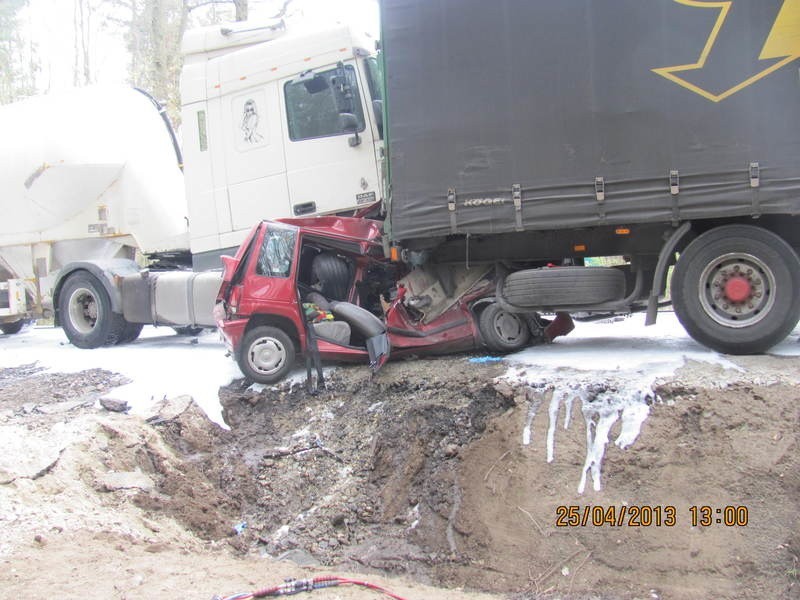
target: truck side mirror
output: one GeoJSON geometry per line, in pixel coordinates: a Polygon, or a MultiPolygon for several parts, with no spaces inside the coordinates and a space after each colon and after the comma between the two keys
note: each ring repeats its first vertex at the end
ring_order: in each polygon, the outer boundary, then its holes
{"type": "Polygon", "coordinates": [[[348,72],[341,60],[337,65],[336,70],[336,74],[331,82],[335,89],[335,98],[336,104],[340,113],[355,113],[355,95],[353,83],[348,76],[348,72]]]}
{"type": "Polygon", "coordinates": [[[339,114],[339,126],[341,131],[355,134],[348,141],[350,147],[356,147],[362,142],[358,132],[359,124],[357,117],[351,113],[343,112],[339,114]]]}
{"type": "Polygon", "coordinates": [[[324,76],[309,71],[309,72],[302,73],[298,79],[303,85],[308,94],[313,95],[329,89],[329,84],[327,80],[324,76]]]}

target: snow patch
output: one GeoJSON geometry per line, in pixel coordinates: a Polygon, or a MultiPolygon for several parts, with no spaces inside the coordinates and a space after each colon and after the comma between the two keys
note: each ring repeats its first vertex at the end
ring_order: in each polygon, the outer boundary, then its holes
{"type": "Polygon", "coordinates": [[[405,531],[411,531],[417,528],[420,522],[420,518],[419,503],[417,503],[409,510],[406,516],[406,521],[411,523],[410,524],[405,531]]]}
{"type": "Polygon", "coordinates": [[[176,335],[172,328],[146,326],[138,340],[129,344],[86,350],[72,346],[61,329],[49,327],[29,328],[14,336],[4,336],[0,348],[0,367],[13,367],[34,363],[50,372],[74,373],[93,368],[98,368],[121,374],[132,382],[110,390],[104,397],[127,401],[133,413],[147,418],[159,401],[189,394],[214,422],[224,427],[218,393],[219,388],[243,376],[235,361],[226,355],[225,345],[216,331],[206,331],[195,337],[176,335]]]}
{"type": "MultiPolygon", "coordinates": [[[[0,345],[0,368],[36,363],[48,372],[71,373],[97,368],[121,374],[132,382],[110,390],[104,397],[127,401],[132,413],[144,417],[151,416],[152,411],[161,400],[189,394],[211,420],[225,428],[219,397],[219,388],[244,377],[235,361],[229,356],[218,331],[208,330],[196,336],[179,336],[169,327],[145,326],[138,340],[128,344],[85,350],[71,346],[61,328],[47,327],[28,328],[13,336],[3,336],[0,345]]],[[[305,385],[306,369],[296,368],[276,386],[251,385],[249,389],[257,393],[267,390],[291,389],[295,385],[305,385]]],[[[323,375],[328,376],[334,369],[326,367],[323,375]]]]}

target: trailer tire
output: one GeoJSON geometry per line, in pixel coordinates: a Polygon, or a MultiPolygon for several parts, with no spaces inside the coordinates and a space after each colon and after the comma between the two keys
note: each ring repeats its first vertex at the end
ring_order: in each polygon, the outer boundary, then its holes
{"type": "Polygon", "coordinates": [[[244,375],[249,379],[262,384],[274,383],[282,379],[291,369],[295,365],[296,351],[293,340],[282,330],[273,326],[257,326],[246,333],[243,339],[237,361],[244,375]]]}
{"type": "Polygon", "coordinates": [[[85,271],[79,271],[67,277],[59,296],[59,310],[62,326],[67,337],[74,346],[85,349],[91,349],[118,343],[122,338],[127,323],[121,314],[113,312],[110,297],[101,282],[93,275],[85,271]]]}
{"type": "Polygon", "coordinates": [[[500,305],[493,303],[488,306],[481,312],[478,322],[479,329],[485,345],[491,350],[497,352],[512,352],[520,349],[526,345],[530,338],[530,330],[525,315],[513,313],[504,310],[500,305]]]}
{"type": "Polygon", "coordinates": [[[625,293],[625,276],[621,270],[607,267],[554,267],[519,271],[506,276],[502,290],[504,299],[513,305],[525,308],[543,308],[565,306],[586,306],[624,299],[625,293]]]}
{"type": "Polygon", "coordinates": [[[24,319],[22,320],[16,321],[8,323],[0,324],[0,331],[7,335],[11,335],[19,333],[22,329],[26,322],[24,319]]]}
{"type": "Polygon", "coordinates": [[[735,355],[762,353],[782,340],[792,331],[800,318],[800,304],[795,301],[800,294],[800,260],[793,248],[777,235],[765,229],[748,225],[730,225],[713,229],[699,236],[681,253],[672,277],[671,288],[672,301],[677,317],[689,334],[698,342],[716,351],[735,355]]]}

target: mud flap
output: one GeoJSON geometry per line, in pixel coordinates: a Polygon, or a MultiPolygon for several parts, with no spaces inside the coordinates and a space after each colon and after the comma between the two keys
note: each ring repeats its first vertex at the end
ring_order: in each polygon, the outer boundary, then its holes
{"type": "Polygon", "coordinates": [[[569,313],[563,312],[557,312],[556,317],[551,323],[544,328],[544,337],[546,342],[550,343],[557,337],[566,335],[574,329],[575,325],[569,313]]]}
{"type": "Polygon", "coordinates": [[[366,343],[369,358],[370,366],[374,373],[378,371],[388,360],[390,352],[390,345],[387,333],[382,333],[377,335],[367,338],[366,343]]]}

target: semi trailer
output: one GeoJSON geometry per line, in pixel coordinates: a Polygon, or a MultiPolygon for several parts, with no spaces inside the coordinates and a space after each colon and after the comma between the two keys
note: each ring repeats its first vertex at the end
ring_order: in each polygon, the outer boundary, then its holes
{"type": "Polygon", "coordinates": [[[715,350],[734,354],[763,352],[794,330],[800,314],[800,2],[789,0],[706,2],[691,0],[566,0],[559,2],[444,0],[437,2],[381,0],[382,57],[386,86],[384,103],[389,171],[385,236],[388,251],[415,266],[430,285],[430,312],[452,300],[452,273],[492,263],[496,272],[495,300],[505,312],[521,316],[531,311],[561,311],[600,314],[647,311],[647,323],[653,323],[665,295],[668,269],[674,265],[669,292],[677,316],[692,337],[715,350]],[[591,257],[620,257],[618,266],[592,266],[591,257]]]}

